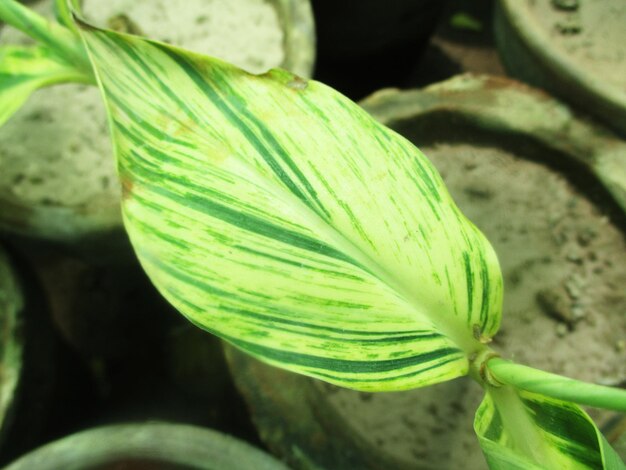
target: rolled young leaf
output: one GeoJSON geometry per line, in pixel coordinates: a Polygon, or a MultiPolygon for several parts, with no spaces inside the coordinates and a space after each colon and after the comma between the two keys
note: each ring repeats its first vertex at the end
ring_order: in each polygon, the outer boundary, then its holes
{"type": "Polygon", "coordinates": [[[91,75],[91,69],[83,46],[78,35],[69,29],[40,15],[33,10],[15,0],[0,0],[0,20],[21,31],[41,44],[46,46],[67,64],[82,70],[85,75],[91,75]]]}
{"type": "Polygon", "coordinates": [[[93,82],[93,77],[86,75],[78,69],[68,64],[60,58],[46,46],[16,46],[9,45],[0,47],[0,126],[4,123],[26,100],[33,92],[42,87],[58,83],[71,82],[78,82],[89,83],[93,82]]]}
{"type": "Polygon", "coordinates": [[[375,121],[353,102],[319,82],[307,81],[280,69],[256,76],[218,60],[140,38],[96,29],[82,24],[82,32],[107,105],[122,186],[124,223],[141,263],[156,286],[174,306],[196,324],[266,362],[350,388],[365,390],[402,390],[432,384],[468,373],[468,359],[499,327],[501,311],[502,281],[497,259],[487,240],[458,210],[433,166],[410,142],[375,121]]]}
{"type": "Polygon", "coordinates": [[[554,399],[530,392],[518,390],[507,386],[499,388],[491,388],[476,412],[474,427],[491,470],[532,469],[556,469],[589,470],[593,469],[620,470],[626,469],[620,458],[607,442],[588,415],[575,404],[554,399]]]}

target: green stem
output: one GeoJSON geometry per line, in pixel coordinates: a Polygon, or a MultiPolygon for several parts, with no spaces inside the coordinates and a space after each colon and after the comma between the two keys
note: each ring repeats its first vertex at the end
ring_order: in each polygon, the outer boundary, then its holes
{"type": "Polygon", "coordinates": [[[67,59],[70,64],[91,73],[91,66],[85,49],[79,37],[66,28],[56,23],[52,22],[35,12],[14,0],[0,0],[0,19],[38,41],[48,46],[58,54],[67,59]]]}
{"type": "Polygon", "coordinates": [[[492,357],[485,363],[491,378],[500,383],[511,385],[517,388],[545,395],[551,397],[580,404],[626,412],[626,390],[582,382],[507,361],[497,357],[492,357]]]}
{"type": "Polygon", "coordinates": [[[78,35],[78,30],[73,20],[72,15],[72,8],[74,8],[77,12],[79,9],[75,1],[72,1],[72,7],[71,8],[69,3],[68,0],[55,0],[55,16],[58,22],[62,25],[66,27],[78,35]]]}

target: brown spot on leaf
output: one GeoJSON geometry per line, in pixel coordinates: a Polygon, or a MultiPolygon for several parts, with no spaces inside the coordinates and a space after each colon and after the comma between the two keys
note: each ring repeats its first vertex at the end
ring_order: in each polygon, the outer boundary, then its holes
{"type": "Polygon", "coordinates": [[[122,201],[126,201],[130,196],[134,185],[132,181],[129,177],[125,176],[122,176],[120,180],[121,185],[122,197],[122,201]]]}
{"type": "Polygon", "coordinates": [[[308,81],[305,79],[294,75],[293,79],[287,83],[287,87],[288,87],[295,90],[302,90],[306,89],[308,85],[308,81]]]}

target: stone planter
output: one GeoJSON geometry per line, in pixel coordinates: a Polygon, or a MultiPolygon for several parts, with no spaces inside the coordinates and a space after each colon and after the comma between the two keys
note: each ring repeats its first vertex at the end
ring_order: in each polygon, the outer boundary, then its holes
{"type": "Polygon", "coordinates": [[[245,470],[288,470],[285,466],[270,456],[244,442],[208,429],[186,425],[151,422],[152,423],[116,425],[92,429],[75,434],[46,445],[24,456],[7,466],[5,470],[50,470],[67,469],[78,470],[135,468],[169,470],[220,470],[234,468],[245,470]]]}
{"type": "Polygon", "coordinates": [[[498,0],[496,4],[495,29],[497,44],[503,62],[512,75],[529,83],[549,91],[601,120],[626,136],[626,27],[626,4],[620,0],[589,1],[585,0],[566,1],[498,0]]]}
{"type": "MultiPolygon", "coordinates": [[[[54,327],[70,351],[84,366],[92,384],[92,396],[83,399],[89,407],[82,414],[73,409],[69,414],[81,422],[104,424],[151,419],[173,420],[190,424],[212,427],[244,437],[254,435],[254,431],[228,371],[219,339],[192,325],[162,298],[138,265],[114,266],[94,266],[82,260],[53,254],[32,260],[46,296],[53,325],[45,324],[50,330],[54,327]]],[[[55,438],[68,428],[52,421],[55,438]]],[[[72,363],[70,373],[77,375],[76,365],[72,363]]],[[[57,396],[59,406],[63,400],[57,396]]],[[[48,366],[43,358],[43,367],[48,366]]]]}
{"type": "Polygon", "coordinates": [[[12,422],[17,393],[23,368],[23,342],[22,331],[24,298],[14,272],[4,251],[0,251],[0,330],[1,334],[0,341],[0,361],[2,373],[0,384],[0,439],[4,441],[12,422]]]}
{"type": "MultiPolygon", "coordinates": [[[[115,251],[127,257],[131,251],[123,231],[119,206],[120,189],[115,173],[111,145],[104,110],[99,91],[94,87],[79,85],[60,85],[37,91],[19,112],[0,128],[0,184],[0,230],[24,238],[57,242],[92,258],[113,259],[115,251]]],[[[310,76],[314,58],[313,20],[308,0],[239,0],[232,2],[136,1],[120,0],[105,2],[85,0],[83,7],[85,16],[96,23],[129,32],[144,33],[149,37],[223,58],[254,72],[262,72],[271,67],[282,66],[304,76],[310,76]]],[[[9,28],[0,32],[0,43],[17,43],[30,41],[9,28]]],[[[52,1],[46,0],[33,5],[34,9],[51,14],[52,1]]]]}
{"type": "MultiPolygon", "coordinates": [[[[626,377],[625,346],[626,310],[626,197],[626,143],[599,127],[577,117],[571,110],[544,94],[511,80],[463,75],[419,91],[382,90],[361,103],[374,116],[417,144],[439,169],[460,209],[489,237],[501,261],[505,285],[503,324],[492,347],[518,362],[588,381],[617,384],[626,377]]],[[[474,412],[482,397],[480,387],[466,378],[407,392],[370,394],[350,391],[275,369],[228,348],[228,357],[237,385],[248,403],[262,440],[297,469],[327,468],[332,469],[426,469],[457,468],[486,469],[486,465],[472,428],[474,412]]],[[[591,409],[592,416],[601,424],[610,414],[591,409]]]]}

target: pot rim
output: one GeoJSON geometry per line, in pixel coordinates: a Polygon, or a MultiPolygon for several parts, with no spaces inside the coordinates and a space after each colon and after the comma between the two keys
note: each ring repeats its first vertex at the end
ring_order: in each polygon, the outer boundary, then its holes
{"type": "Polygon", "coordinates": [[[4,440],[5,435],[11,427],[18,391],[22,378],[24,349],[22,331],[23,322],[22,317],[24,305],[24,300],[21,287],[18,280],[17,275],[5,250],[0,246],[0,279],[6,284],[1,287],[4,292],[2,306],[7,308],[1,311],[3,325],[0,340],[1,345],[0,352],[0,439],[4,440]]]}
{"type": "Polygon", "coordinates": [[[86,430],[67,436],[38,448],[19,458],[7,466],[4,470],[29,470],[35,468],[39,470],[74,469],[85,469],[122,460],[148,460],[185,466],[198,469],[237,468],[244,470],[288,470],[283,464],[268,454],[243,441],[210,429],[191,425],[153,421],[142,423],[132,423],[109,425],[86,430]]]}
{"type": "MultiPolygon", "coordinates": [[[[528,1],[512,0],[498,0],[496,6],[495,23],[506,27],[506,34],[516,34],[540,67],[549,71],[563,83],[570,87],[579,94],[587,95],[587,99],[591,100],[607,108],[620,113],[622,121],[626,120],[626,88],[622,89],[610,83],[606,83],[601,76],[597,75],[592,68],[584,67],[573,58],[557,47],[547,47],[546,44],[550,44],[550,39],[546,30],[533,17],[528,8],[528,1]]],[[[506,40],[497,40],[498,48],[502,56],[506,56],[504,44],[506,40]]],[[[550,84],[558,93],[558,83],[550,84]]],[[[598,115],[597,110],[589,109],[591,113],[598,115]]],[[[599,116],[605,120],[606,116],[599,116]]]]}
{"type": "Polygon", "coordinates": [[[384,89],[376,92],[360,102],[361,106],[378,120],[384,124],[420,113],[425,113],[444,110],[468,117],[478,126],[496,132],[523,135],[531,137],[542,145],[563,155],[572,162],[583,166],[597,178],[613,197],[626,214],[626,142],[604,127],[578,116],[566,105],[542,91],[508,78],[485,75],[462,74],[419,90],[384,89]],[[510,113],[512,107],[523,107],[525,113],[510,113]],[[388,116],[386,110],[393,106],[394,116],[388,116]],[[486,105],[486,100],[491,100],[494,104],[486,105]]]}

